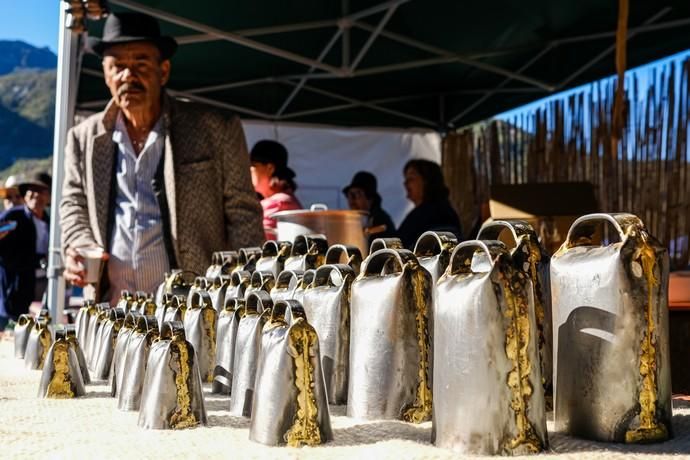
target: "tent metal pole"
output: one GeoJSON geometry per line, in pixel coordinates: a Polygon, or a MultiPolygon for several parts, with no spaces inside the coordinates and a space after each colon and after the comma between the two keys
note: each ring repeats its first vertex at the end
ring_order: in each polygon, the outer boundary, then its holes
{"type": "MultiPolygon", "coordinates": [[[[504,80],[493,89],[487,92],[474,102],[465,108],[461,112],[450,119],[447,125],[451,126],[459,120],[461,119],[490,97],[495,94],[513,79],[509,77],[504,80]]],[[[523,72],[532,65],[553,49],[556,46],[548,46],[530,59],[530,60],[518,69],[518,72],[523,72]]]]}
{"type": "MultiPolygon", "coordinates": [[[[276,113],[275,116],[280,116],[286,109],[302,88],[309,76],[307,75],[302,77],[298,83],[293,89],[276,113]]],[[[322,50],[317,59],[320,63],[323,61],[342,34],[343,30],[339,28],[322,50]]],[[[308,69],[308,74],[310,74],[316,69],[313,66],[308,69]]]]}
{"type": "MultiPolygon", "coordinates": [[[[351,23],[349,20],[347,23],[343,23],[340,27],[342,28],[343,32],[343,36],[341,42],[342,49],[341,50],[341,68],[349,68],[351,57],[351,40],[350,35],[351,23]]],[[[341,0],[341,16],[346,17],[349,12],[349,0],[341,0]]]]}
{"type": "Polygon", "coordinates": [[[370,48],[381,33],[399,5],[394,4],[387,10],[383,18],[379,22],[376,27],[371,33],[364,45],[362,47],[349,68],[350,73],[354,72],[357,67],[361,62],[370,48]]]}
{"type": "MultiPolygon", "coordinates": [[[[436,127],[436,123],[427,119],[419,117],[395,110],[379,106],[370,102],[362,101],[325,90],[306,85],[303,85],[303,89],[319,94],[343,101],[352,104],[352,107],[364,107],[384,113],[411,120],[434,127],[436,127]]],[[[295,82],[288,81],[284,83],[292,85],[296,85],[295,82]]],[[[294,113],[282,118],[295,117],[294,113]]],[[[328,111],[329,107],[325,110],[321,109],[322,112],[328,111]]]]}
{"type": "MultiPolygon", "coordinates": [[[[385,30],[381,30],[380,35],[382,36],[436,55],[441,57],[452,58],[457,62],[489,72],[512,78],[538,87],[548,91],[554,91],[554,86],[536,79],[522,75],[518,73],[506,70],[496,66],[471,59],[461,55],[419,41],[402,35],[385,30]]],[[[355,26],[364,30],[372,32],[377,28],[361,22],[354,22],[355,26]]]]}
{"type": "Polygon", "coordinates": [[[64,178],[64,147],[68,130],[73,124],[78,82],[80,36],[73,33],[65,27],[66,21],[66,10],[70,4],[63,2],[59,2],[60,12],[59,20],[58,65],[57,69],[53,156],[52,174],[51,209],[48,263],[47,276],[48,280],[47,297],[47,304],[50,310],[53,322],[61,322],[64,310],[65,298],[65,281],[63,275],[63,266],[61,254],[61,231],[58,211],[62,193],[62,185],[64,178]]]}
{"type": "MultiPolygon", "coordinates": [[[[616,49],[616,45],[615,43],[605,49],[592,59],[586,63],[576,71],[563,80],[556,88],[560,89],[566,86],[591,67],[616,49]]],[[[653,16],[647,19],[643,24],[643,26],[650,25],[671,11],[671,7],[666,7],[653,16]]],[[[640,33],[634,30],[627,33],[627,39],[629,40],[640,33]]]]}
{"type": "Polygon", "coordinates": [[[231,32],[227,32],[174,14],[150,7],[131,0],[110,0],[110,3],[153,16],[164,21],[191,29],[217,36],[222,39],[239,45],[309,66],[313,66],[322,70],[336,74],[342,73],[341,69],[291,52],[258,42],[231,32]]]}

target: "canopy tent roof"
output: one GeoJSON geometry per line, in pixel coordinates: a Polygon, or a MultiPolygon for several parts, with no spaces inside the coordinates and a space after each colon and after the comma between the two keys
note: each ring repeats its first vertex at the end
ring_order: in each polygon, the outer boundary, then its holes
{"type": "MultiPolygon", "coordinates": [[[[113,11],[141,11],[159,18],[163,33],[174,36],[180,45],[172,60],[173,68],[169,88],[174,94],[236,111],[245,118],[327,124],[434,128],[441,131],[473,123],[514,107],[614,73],[615,34],[618,10],[616,1],[497,0],[477,2],[402,0],[283,1],[259,0],[236,2],[205,0],[109,0],[113,11]]],[[[690,3],[686,0],[630,1],[628,67],[636,66],[690,47],[690,3]]],[[[83,57],[77,108],[94,110],[103,107],[109,96],[103,83],[100,63],[94,55],[83,57]]],[[[102,23],[89,23],[89,34],[101,36],[102,23]]]]}

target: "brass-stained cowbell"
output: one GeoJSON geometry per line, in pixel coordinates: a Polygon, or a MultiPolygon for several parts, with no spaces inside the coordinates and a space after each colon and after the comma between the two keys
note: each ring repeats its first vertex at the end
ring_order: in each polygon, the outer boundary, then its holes
{"type": "Polygon", "coordinates": [[[297,270],[284,270],[277,277],[274,287],[271,289],[270,294],[273,301],[275,303],[281,300],[294,300],[294,293],[303,278],[304,272],[297,270]]]}
{"type": "MultiPolygon", "coordinates": [[[[450,232],[442,232],[426,231],[418,238],[413,251],[421,266],[425,268],[431,274],[432,282],[432,305],[434,304],[436,296],[436,284],[445,271],[449,263],[452,252],[458,242],[456,236],[450,232]]],[[[434,342],[433,338],[434,326],[434,310],[432,307],[429,312],[428,330],[431,349],[430,354],[430,372],[429,376],[432,387],[433,385],[433,360],[434,354],[433,350],[434,342]]]]}
{"type": "Polygon", "coordinates": [[[35,324],[34,318],[28,314],[21,314],[19,317],[14,329],[14,346],[15,358],[24,359],[27,346],[30,334],[35,324]]]}
{"type": "Polygon", "coordinates": [[[479,232],[477,239],[482,240],[500,240],[503,235],[509,236],[509,242],[503,241],[509,246],[512,259],[516,268],[524,272],[532,282],[534,301],[534,309],[537,323],[539,352],[544,390],[547,410],[551,410],[553,406],[553,349],[552,326],[552,312],[549,273],[550,268],[550,257],[539,241],[536,233],[533,228],[528,222],[520,220],[497,220],[483,225],[479,232]]]}
{"type": "Polygon", "coordinates": [[[247,295],[245,306],[240,308],[240,318],[236,336],[233,361],[232,384],[230,403],[230,415],[251,417],[253,395],[255,387],[257,365],[261,344],[261,334],[264,324],[270,316],[273,304],[269,295],[264,291],[258,291],[247,295]]]}
{"type": "Polygon", "coordinates": [[[99,337],[100,340],[94,372],[94,378],[98,380],[109,380],[113,356],[119,331],[123,324],[126,314],[123,308],[115,308],[108,311],[108,317],[101,327],[101,331],[99,337]]]}
{"type": "Polygon", "coordinates": [[[292,243],[288,241],[280,241],[280,242],[269,240],[263,244],[261,257],[257,260],[255,268],[256,271],[270,271],[275,279],[283,271],[285,262],[291,252],[292,247],[292,243]]]}
{"type": "Polygon", "coordinates": [[[305,271],[309,269],[315,269],[324,263],[326,253],[328,249],[328,243],[326,237],[320,234],[310,234],[308,235],[298,235],[293,242],[290,255],[285,262],[284,267],[285,270],[298,270],[305,271]]]}
{"type": "Polygon", "coordinates": [[[120,380],[121,384],[118,388],[118,409],[125,411],[134,411],[139,410],[149,352],[152,345],[159,336],[158,323],[154,316],[138,315],[136,319],[136,325],[128,339],[124,357],[124,371],[120,380]]]}
{"type": "Polygon", "coordinates": [[[632,214],[590,214],[577,219],[570,228],[566,241],[551,259],[551,286],[554,324],[555,430],[594,440],[633,443],[662,442],[672,437],[671,384],[669,346],[668,303],[669,260],[666,248],[650,235],[641,220],[632,214]],[[608,230],[609,244],[600,244],[597,238],[601,231],[608,230]]]}
{"type": "Polygon", "coordinates": [[[78,397],[85,395],[85,390],[81,372],[78,361],[77,355],[67,339],[65,329],[60,329],[55,331],[55,340],[48,351],[43,368],[38,397],[43,398],[49,398],[62,399],[78,397]]]}
{"type": "Polygon", "coordinates": [[[245,298],[251,293],[261,291],[268,293],[270,293],[275,285],[275,278],[271,271],[259,271],[257,270],[252,273],[251,281],[249,286],[245,289],[245,298]]]}
{"type": "Polygon", "coordinates": [[[303,272],[301,277],[292,292],[292,299],[297,301],[301,304],[303,304],[305,295],[307,291],[311,288],[314,278],[316,270],[314,269],[310,269],[303,272]]]}
{"type": "Polygon", "coordinates": [[[80,343],[77,338],[75,325],[71,324],[64,325],[65,336],[70,345],[70,346],[77,356],[77,360],[84,384],[90,384],[91,380],[84,353],[80,343]]]}
{"type": "Polygon", "coordinates": [[[48,321],[45,319],[38,318],[30,332],[26,347],[24,358],[26,368],[32,370],[38,370],[43,369],[46,357],[53,341],[48,321]]]}
{"type": "Polygon", "coordinates": [[[255,271],[256,263],[260,258],[263,250],[259,247],[249,247],[247,248],[241,248],[238,252],[238,262],[232,272],[233,273],[240,271],[246,271],[252,273],[255,271]]]}
{"type": "Polygon", "coordinates": [[[126,358],[129,341],[136,327],[140,314],[135,312],[131,312],[126,315],[123,323],[118,333],[111,362],[110,380],[111,390],[111,396],[116,398],[119,394],[119,390],[123,384],[123,380],[127,367],[126,358]]]}
{"type": "Polygon", "coordinates": [[[369,255],[381,249],[403,249],[403,245],[401,240],[396,237],[392,237],[388,238],[376,238],[371,242],[370,246],[369,255]]]}
{"type": "Polygon", "coordinates": [[[320,364],[319,339],[315,330],[308,322],[304,311],[299,303],[290,300],[278,302],[273,306],[270,317],[263,328],[261,339],[261,352],[258,360],[249,436],[251,440],[269,445],[277,445],[286,444],[293,447],[318,445],[332,439],[332,433],[326,392],[323,375],[320,364]],[[290,315],[286,315],[286,310],[291,310],[290,315]]]}
{"type": "Polygon", "coordinates": [[[343,244],[332,244],[326,253],[324,264],[340,264],[342,263],[350,266],[353,270],[356,277],[360,272],[361,266],[363,259],[360,249],[356,246],[343,244]]]}
{"type": "Polygon", "coordinates": [[[206,278],[212,279],[216,277],[229,275],[238,263],[239,254],[235,251],[219,251],[212,254],[211,264],[208,268],[205,274],[206,278]]]}
{"type": "Polygon", "coordinates": [[[185,340],[184,328],[182,322],[165,322],[159,339],[152,344],[147,362],[139,413],[138,425],[143,428],[154,429],[183,429],[207,424],[207,418],[203,396],[201,378],[192,345],[185,340]]]}
{"type": "Polygon", "coordinates": [[[318,336],[321,356],[321,365],[324,374],[329,404],[345,404],[347,400],[349,370],[351,285],[355,277],[354,271],[349,265],[339,264],[320,266],[316,271],[312,287],[305,292],[303,307],[309,322],[316,331],[318,336]]]}
{"type": "Polygon", "coordinates": [[[184,317],[184,325],[186,338],[196,351],[198,366],[201,374],[202,382],[213,382],[213,372],[216,360],[216,326],[218,314],[212,305],[211,299],[209,295],[206,291],[202,290],[191,294],[187,310],[184,317]]]}
{"type": "Polygon", "coordinates": [[[516,268],[506,246],[499,241],[474,241],[461,242],[454,250],[448,269],[438,282],[435,306],[434,357],[434,407],[432,440],[437,446],[453,449],[462,454],[481,455],[518,455],[541,452],[548,446],[546,425],[545,404],[538,350],[538,339],[531,282],[526,274],[516,268]]]}
{"type": "Polygon", "coordinates": [[[412,252],[402,249],[381,249],[368,256],[358,277],[352,284],[349,385],[348,389],[347,416],[359,418],[400,419],[416,423],[431,419],[432,399],[430,381],[430,348],[428,328],[429,312],[431,308],[431,274],[421,266],[412,252]]]}
{"type": "Polygon", "coordinates": [[[245,298],[245,293],[247,288],[251,282],[251,278],[252,274],[247,271],[236,271],[231,274],[229,284],[225,292],[225,299],[234,299],[238,298],[243,299],[245,298]]]}
{"type": "Polygon", "coordinates": [[[212,393],[229,395],[231,393],[233,365],[237,332],[239,325],[240,313],[245,304],[244,299],[227,299],[224,308],[219,314],[217,326],[216,345],[216,361],[213,374],[212,393]]]}

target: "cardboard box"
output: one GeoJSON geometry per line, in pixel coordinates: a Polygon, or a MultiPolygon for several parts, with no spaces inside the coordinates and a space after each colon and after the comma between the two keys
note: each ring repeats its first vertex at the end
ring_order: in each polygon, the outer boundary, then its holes
{"type": "Polygon", "coordinates": [[[583,215],[598,212],[598,208],[592,184],[588,182],[570,182],[566,183],[547,183],[508,185],[495,185],[491,186],[489,207],[491,218],[496,220],[503,219],[520,219],[525,220],[531,224],[539,236],[542,244],[551,255],[556,251],[564,241],[570,227],[574,220],[583,215]]]}

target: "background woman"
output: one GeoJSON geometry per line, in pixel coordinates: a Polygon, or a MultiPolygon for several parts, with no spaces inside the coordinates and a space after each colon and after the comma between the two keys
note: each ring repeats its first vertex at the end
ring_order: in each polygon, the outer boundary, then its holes
{"type": "Polygon", "coordinates": [[[412,250],[418,238],[423,232],[431,230],[436,231],[451,231],[462,241],[462,230],[457,214],[451,205],[448,198],[449,192],[445,184],[440,165],[427,160],[415,159],[408,162],[403,169],[404,177],[404,185],[406,189],[408,199],[414,203],[415,207],[405,218],[398,230],[398,235],[406,248],[412,250]]]}
{"type": "Polygon", "coordinates": [[[381,204],[382,200],[377,191],[377,182],[376,177],[372,174],[361,170],[354,175],[350,184],[342,190],[347,199],[350,209],[365,211],[369,213],[367,228],[371,229],[376,232],[369,235],[369,245],[373,239],[382,237],[386,238],[396,236],[395,225],[387,212],[382,209],[381,204]]]}
{"type": "Polygon", "coordinates": [[[276,221],[269,216],[278,211],[299,209],[303,207],[294,194],[297,186],[294,180],[296,173],[287,166],[288,158],[288,153],[285,147],[278,142],[271,140],[261,140],[255,144],[250,153],[252,182],[255,190],[260,196],[263,210],[263,223],[266,239],[276,240],[276,221]]]}

